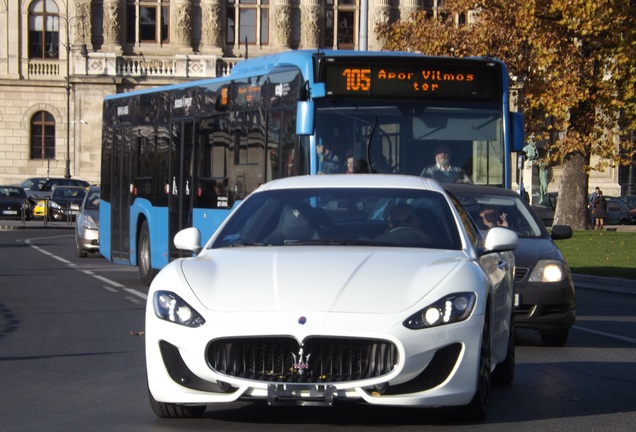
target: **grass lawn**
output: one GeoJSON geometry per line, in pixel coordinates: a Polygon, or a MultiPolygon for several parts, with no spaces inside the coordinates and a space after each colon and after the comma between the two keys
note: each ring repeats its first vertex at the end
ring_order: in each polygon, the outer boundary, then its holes
{"type": "Polygon", "coordinates": [[[636,279],[636,232],[595,231],[591,230],[588,231],[575,231],[571,239],[554,241],[562,252],[573,273],[600,276],[636,279]]]}

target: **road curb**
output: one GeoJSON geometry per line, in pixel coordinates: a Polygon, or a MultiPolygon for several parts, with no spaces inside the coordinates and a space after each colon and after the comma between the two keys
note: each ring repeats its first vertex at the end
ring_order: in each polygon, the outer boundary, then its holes
{"type": "Polygon", "coordinates": [[[577,274],[573,274],[573,278],[576,289],[584,289],[633,295],[636,294],[636,280],[595,276],[577,274]]]}

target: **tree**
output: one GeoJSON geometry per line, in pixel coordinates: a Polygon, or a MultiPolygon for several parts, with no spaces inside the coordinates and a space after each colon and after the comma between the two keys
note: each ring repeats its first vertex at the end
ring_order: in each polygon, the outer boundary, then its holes
{"type": "Polygon", "coordinates": [[[589,227],[587,208],[588,172],[593,169],[601,170],[619,163],[629,163],[634,154],[633,144],[624,136],[636,128],[636,0],[446,0],[438,17],[430,17],[423,11],[417,12],[406,21],[380,25],[376,30],[385,41],[385,49],[422,52],[430,55],[471,56],[488,56],[497,57],[507,63],[513,83],[520,87],[520,104],[524,114],[527,133],[550,144],[544,163],[561,163],[563,171],[554,223],[568,224],[577,230],[589,227]],[[473,23],[458,26],[456,17],[466,17],[468,11],[476,18],[473,23]],[[598,155],[601,161],[591,166],[591,155],[598,155]]]}

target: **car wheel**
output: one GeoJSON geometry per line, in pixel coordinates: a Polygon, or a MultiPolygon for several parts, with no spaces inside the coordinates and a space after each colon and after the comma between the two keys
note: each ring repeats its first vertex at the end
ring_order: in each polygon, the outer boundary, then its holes
{"type": "Polygon", "coordinates": [[[566,344],[569,334],[569,329],[558,329],[560,330],[541,331],[540,334],[543,343],[547,346],[554,347],[558,347],[563,346],[566,344]]]}
{"type": "Polygon", "coordinates": [[[157,270],[151,267],[151,256],[150,235],[148,225],[146,221],[144,221],[141,227],[139,235],[137,248],[138,252],[137,261],[139,274],[142,282],[148,287],[158,272],[157,270]]]}
{"type": "Polygon", "coordinates": [[[151,407],[155,415],[160,418],[198,418],[202,416],[206,409],[206,405],[183,405],[160,402],[156,401],[148,389],[148,394],[151,407]]]}
{"type": "Polygon", "coordinates": [[[489,316],[486,314],[482,332],[482,338],[480,351],[479,368],[477,380],[477,387],[475,395],[464,411],[466,419],[472,421],[480,421],[486,419],[488,412],[490,399],[491,377],[491,347],[489,323],[489,316]]]}

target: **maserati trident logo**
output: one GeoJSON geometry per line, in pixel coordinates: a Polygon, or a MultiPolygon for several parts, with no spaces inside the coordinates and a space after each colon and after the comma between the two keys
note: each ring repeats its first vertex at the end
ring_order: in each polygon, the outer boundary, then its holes
{"type": "Polygon", "coordinates": [[[302,375],[306,369],[309,369],[309,359],[311,354],[304,355],[304,351],[302,347],[301,347],[298,354],[298,357],[292,353],[293,361],[293,370],[297,372],[302,375]]]}

